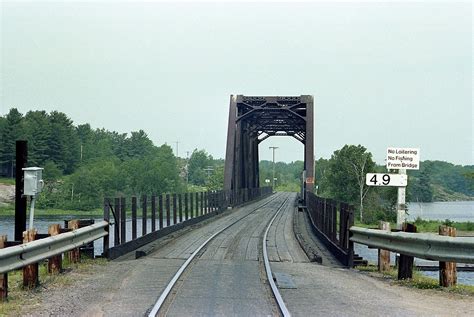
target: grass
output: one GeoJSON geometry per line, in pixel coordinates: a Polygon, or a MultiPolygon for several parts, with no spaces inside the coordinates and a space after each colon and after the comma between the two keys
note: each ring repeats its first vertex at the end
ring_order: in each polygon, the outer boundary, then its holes
{"type": "Polygon", "coordinates": [[[394,284],[406,287],[425,290],[429,289],[437,291],[469,296],[474,296],[474,286],[461,284],[451,287],[440,287],[438,279],[431,278],[424,275],[418,270],[413,270],[413,278],[404,280],[398,280],[398,273],[396,268],[392,268],[390,271],[382,273],[378,271],[377,266],[373,265],[369,265],[367,266],[361,266],[357,267],[357,270],[369,273],[369,275],[386,279],[390,280],[394,284]]]}
{"type": "Polygon", "coordinates": [[[0,184],[13,185],[15,185],[16,181],[15,182],[15,178],[4,178],[0,177],[0,184]]]}
{"type": "Polygon", "coordinates": [[[0,316],[18,316],[21,312],[22,307],[27,306],[40,305],[38,297],[34,295],[42,291],[42,289],[55,288],[67,286],[73,284],[75,280],[67,273],[72,272],[86,273],[88,272],[92,273],[95,265],[104,265],[108,261],[105,259],[95,259],[95,260],[83,258],[80,263],[69,263],[65,256],[63,263],[64,273],[52,275],[47,272],[47,264],[40,264],[39,269],[39,276],[40,286],[32,289],[25,289],[22,285],[22,272],[19,270],[8,273],[8,280],[9,294],[7,302],[0,302],[0,316]]]}

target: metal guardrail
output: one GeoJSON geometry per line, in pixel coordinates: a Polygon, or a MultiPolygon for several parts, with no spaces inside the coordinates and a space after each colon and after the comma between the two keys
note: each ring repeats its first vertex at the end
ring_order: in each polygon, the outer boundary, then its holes
{"type": "Polygon", "coordinates": [[[0,249],[0,274],[24,267],[24,266],[35,263],[70,250],[77,248],[102,237],[108,234],[107,228],[109,224],[107,221],[102,221],[92,225],[61,234],[15,246],[3,249],[0,249]]]}
{"type": "Polygon", "coordinates": [[[389,232],[380,230],[362,228],[353,226],[349,229],[352,234],[350,240],[354,242],[381,249],[397,252],[402,254],[435,261],[466,263],[474,263],[474,237],[457,237],[441,236],[433,234],[425,233],[389,232]]]}

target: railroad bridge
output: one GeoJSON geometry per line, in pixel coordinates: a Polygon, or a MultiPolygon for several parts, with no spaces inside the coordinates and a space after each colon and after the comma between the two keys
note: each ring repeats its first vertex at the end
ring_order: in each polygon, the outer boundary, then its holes
{"type": "Polygon", "coordinates": [[[110,261],[105,265],[96,266],[91,274],[80,277],[73,285],[46,291],[47,296],[35,310],[34,315],[100,316],[256,316],[282,315],[314,316],[445,315],[446,311],[458,315],[474,315],[472,300],[446,298],[441,294],[424,294],[395,286],[352,270],[353,265],[362,261],[354,254],[353,241],[414,256],[422,256],[441,261],[463,258],[468,263],[474,263],[474,258],[465,247],[474,245],[473,240],[449,241],[450,249],[442,248],[447,239],[413,238],[413,234],[384,232],[354,227],[353,206],[317,197],[312,192],[314,171],[313,134],[313,96],[285,97],[251,97],[231,95],[227,144],[224,189],[220,191],[169,194],[104,200],[104,221],[86,227],[31,243],[7,248],[8,252],[0,252],[0,274],[38,262],[102,237],[102,252],[110,261]],[[296,138],[305,145],[303,187],[304,201],[295,193],[276,193],[269,187],[260,187],[258,180],[258,144],[269,137],[282,135],[296,138]],[[421,240],[430,242],[431,252],[416,253],[417,246],[424,250],[421,240]]]}

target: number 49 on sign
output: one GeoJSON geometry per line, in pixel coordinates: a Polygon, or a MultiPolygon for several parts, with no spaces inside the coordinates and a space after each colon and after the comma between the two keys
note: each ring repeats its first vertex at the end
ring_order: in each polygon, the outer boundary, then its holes
{"type": "Polygon", "coordinates": [[[402,187],[407,186],[407,175],[402,174],[372,173],[367,173],[366,176],[366,185],[371,186],[389,186],[402,187]]]}

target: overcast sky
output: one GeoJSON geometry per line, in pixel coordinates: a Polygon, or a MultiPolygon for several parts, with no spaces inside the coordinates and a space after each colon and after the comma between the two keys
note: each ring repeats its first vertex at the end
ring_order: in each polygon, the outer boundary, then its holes
{"type": "MultiPolygon", "coordinates": [[[[126,132],[143,129],[156,144],[179,142],[179,155],[184,156],[195,148],[205,149],[215,157],[224,158],[230,94],[259,95],[315,95],[315,157],[329,158],[333,151],[347,144],[361,144],[367,147],[378,163],[383,163],[387,146],[420,147],[421,159],[445,160],[458,164],[474,164],[473,144],[472,63],[472,2],[373,3],[233,3],[215,4],[211,3],[63,2],[3,2],[1,6],[1,77],[0,114],[5,115],[12,106],[25,113],[30,110],[58,110],[66,113],[77,124],[90,123],[92,127],[126,132]]],[[[303,160],[303,146],[290,137],[273,137],[260,144],[261,159],[271,159],[270,146],[278,146],[277,160],[303,160]]]]}

